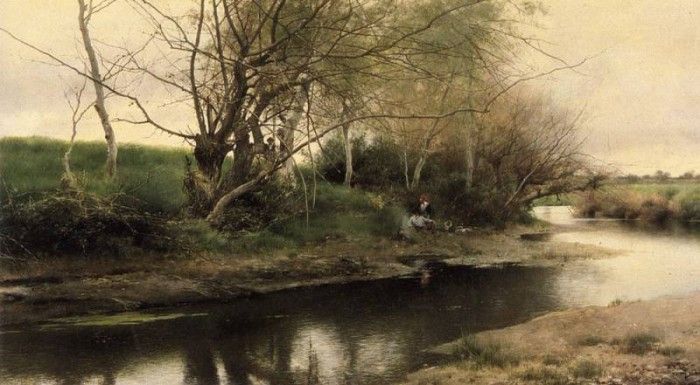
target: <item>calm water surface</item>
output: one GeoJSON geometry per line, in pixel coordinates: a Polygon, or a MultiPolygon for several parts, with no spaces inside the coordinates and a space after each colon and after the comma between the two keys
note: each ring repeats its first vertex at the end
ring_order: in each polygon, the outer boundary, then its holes
{"type": "MultiPolygon", "coordinates": [[[[247,384],[305,384],[310,361],[324,384],[379,384],[398,380],[430,359],[422,353],[424,349],[456,338],[466,333],[516,324],[548,311],[574,306],[608,303],[616,298],[630,300],[700,290],[700,232],[686,229],[648,230],[614,222],[573,220],[566,208],[538,208],[537,216],[565,226],[555,240],[592,244],[622,250],[618,257],[576,262],[559,268],[508,267],[484,269],[453,269],[439,273],[426,285],[417,277],[298,290],[243,300],[225,305],[191,308],[177,318],[128,325],[40,327],[18,330],[0,330],[0,384],[247,384]]],[[[152,313],[156,316],[174,316],[166,313],[152,313]]]]}

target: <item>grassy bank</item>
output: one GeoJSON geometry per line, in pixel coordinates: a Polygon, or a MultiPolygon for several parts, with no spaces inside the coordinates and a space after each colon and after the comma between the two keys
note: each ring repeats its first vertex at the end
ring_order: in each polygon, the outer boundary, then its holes
{"type": "MultiPolygon", "coordinates": [[[[86,251],[62,255],[51,250],[19,256],[0,254],[0,304],[3,314],[0,323],[18,323],[77,314],[113,312],[209,301],[224,301],[241,296],[299,286],[374,279],[420,273],[424,262],[474,266],[512,263],[551,266],[576,258],[604,257],[610,253],[600,249],[573,244],[522,241],[519,234],[532,229],[515,226],[497,232],[482,228],[463,233],[416,233],[409,239],[394,236],[406,214],[404,207],[389,196],[328,183],[319,183],[316,193],[310,187],[308,197],[311,210],[297,209],[254,231],[219,232],[203,221],[189,218],[181,212],[185,198],[180,189],[185,154],[182,150],[136,146],[122,146],[119,177],[115,183],[102,179],[103,146],[99,143],[78,143],[75,148],[73,170],[81,175],[89,194],[42,198],[44,191],[57,189],[61,173],[60,160],[66,143],[38,138],[27,139],[0,139],[0,171],[6,192],[29,200],[28,211],[18,213],[21,220],[41,212],[40,218],[49,218],[52,226],[61,223],[60,235],[71,234],[96,218],[100,224],[109,223],[117,210],[126,210],[118,221],[131,216],[140,224],[140,209],[107,204],[115,193],[120,191],[146,203],[165,236],[158,238],[160,249],[139,249],[133,237],[114,239],[91,238],[92,245],[109,250],[86,251]],[[52,212],[55,207],[71,209],[64,212],[52,212]]],[[[31,231],[37,237],[44,237],[47,226],[42,222],[31,231]]],[[[134,230],[130,223],[123,231],[134,230]]]]}
{"type": "Polygon", "coordinates": [[[695,384],[700,382],[700,315],[696,310],[700,303],[700,292],[685,297],[626,303],[615,302],[606,307],[591,307],[552,313],[523,324],[503,329],[479,333],[437,348],[435,352],[452,358],[452,363],[419,371],[410,376],[407,385],[493,384],[497,383],[562,385],[585,384],[695,384]]]}
{"type": "MultiPolygon", "coordinates": [[[[381,195],[322,182],[314,189],[309,185],[308,197],[310,208],[307,218],[302,192],[298,191],[286,200],[295,200],[294,206],[265,226],[254,231],[238,231],[234,233],[214,230],[204,221],[189,218],[183,214],[186,198],[182,188],[187,150],[125,144],[120,147],[118,177],[113,181],[104,179],[105,144],[98,142],[77,142],[72,153],[72,168],[86,193],[96,196],[87,203],[96,214],[85,217],[85,222],[103,214],[98,209],[100,205],[111,205],[115,196],[119,196],[118,202],[127,209],[134,207],[168,221],[166,234],[158,234],[171,240],[171,245],[182,246],[179,251],[229,254],[241,252],[263,252],[276,249],[294,249],[310,243],[322,243],[331,239],[365,242],[392,236],[400,227],[405,210],[381,195]]],[[[68,142],[38,138],[0,138],[0,175],[3,195],[32,201],[34,205],[21,213],[23,217],[61,212],[85,211],[86,200],[82,197],[58,197],[50,196],[48,200],[40,201],[45,193],[58,190],[63,169],[60,160],[68,146],[68,142]]],[[[72,222],[59,224],[67,228],[89,227],[92,223],[72,222]]],[[[255,212],[240,215],[256,216],[255,212]]]]}
{"type": "MultiPolygon", "coordinates": [[[[104,178],[104,170],[106,151],[104,143],[98,142],[76,142],[71,158],[71,167],[86,191],[102,196],[121,192],[132,195],[144,203],[148,209],[169,214],[176,214],[185,202],[185,196],[182,189],[182,182],[185,171],[185,157],[189,152],[185,149],[169,148],[128,144],[121,145],[119,149],[118,176],[115,181],[109,181],[104,178]]],[[[69,142],[39,137],[25,138],[0,138],[0,176],[4,185],[0,195],[9,192],[21,194],[58,189],[63,171],[61,160],[69,142]]]]}
{"type": "Polygon", "coordinates": [[[585,217],[600,217],[633,220],[641,220],[647,222],[660,224],[671,221],[690,222],[700,220],[700,183],[688,182],[673,182],[665,183],[611,184],[598,191],[578,196],[574,201],[574,205],[579,215],[585,217]]]}

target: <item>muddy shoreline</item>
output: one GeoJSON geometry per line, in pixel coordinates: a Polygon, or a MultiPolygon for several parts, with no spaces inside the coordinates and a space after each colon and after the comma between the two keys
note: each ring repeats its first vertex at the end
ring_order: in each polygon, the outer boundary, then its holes
{"type": "Polygon", "coordinates": [[[526,241],[519,236],[527,229],[518,228],[502,232],[476,232],[468,234],[423,234],[411,243],[383,240],[371,245],[345,241],[333,241],[290,252],[282,251],[266,255],[238,256],[204,255],[188,257],[168,256],[143,257],[115,260],[70,260],[30,261],[4,269],[0,277],[0,326],[14,325],[44,321],[55,318],[79,315],[105,314],[146,309],[168,308],[206,303],[224,303],[241,298],[297,288],[419,275],[424,270],[447,265],[471,267],[517,264],[532,266],[556,266],[575,259],[604,257],[615,254],[609,250],[573,243],[526,241]]]}

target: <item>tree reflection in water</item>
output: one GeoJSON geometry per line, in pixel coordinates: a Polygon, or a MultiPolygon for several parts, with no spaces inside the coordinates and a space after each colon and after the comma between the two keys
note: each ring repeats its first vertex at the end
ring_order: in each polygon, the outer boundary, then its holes
{"type": "Polygon", "coordinates": [[[232,304],[192,309],[193,312],[209,312],[207,317],[190,317],[126,326],[94,327],[68,327],[62,330],[28,330],[0,335],[0,382],[9,384],[20,379],[53,379],[52,383],[67,384],[99,383],[104,384],[145,384],[178,383],[203,385],[306,384],[310,356],[317,358],[318,374],[323,384],[375,384],[398,379],[424,362],[421,350],[459,337],[462,333],[501,327],[523,321],[537,314],[560,306],[550,284],[559,270],[519,267],[487,269],[456,269],[435,273],[427,284],[418,278],[396,279],[297,290],[238,301],[232,304]]]}

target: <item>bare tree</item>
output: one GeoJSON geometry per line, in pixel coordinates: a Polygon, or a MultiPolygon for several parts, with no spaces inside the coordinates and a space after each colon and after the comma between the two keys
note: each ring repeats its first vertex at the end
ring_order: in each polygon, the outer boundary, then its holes
{"type": "Polygon", "coordinates": [[[477,151],[489,169],[495,189],[503,193],[502,208],[504,217],[520,208],[526,207],[539,198],[569,192],[596,188],[606,176],[594,167],[580,151],[582,141],[578,134],[583,111],[574,114],[569,111],[560,109],[541,99],[525,98],[521,97],[499,105],[500,110],[485,118],[491,121],[484,123],[486,131],[477,151]]]}
{"type": "MultiPolygon", "coordinates": [[[[230,202],[256,187],[270,177],[304,146],[338,127],[344,127],[367,116],[345,117],[325,127],[314,126],[312,137],[306,137],[293,149],[285,142],[276,157],[266,156],[267,163],[255,161],[266,152],[266,137],[289,138],[292,130],[298,135],[303,133],[295,127],[294,110],[298,112],[301,89],[312,83],[319,89],[332,92],[337,79],[353,72],[357,79],[382,78],[385,82],[401,67],[406,67],[405,58],[414,54],[405,52],[403,43],[429,29],[440,19],[453,12],[471,7],[477,3],[466,3],[436,12],[422,25],[410,27],[398,24],[395,17],[397,5],[390,2],[365,3],[357,1],[334,3],[328,0],[316,0],[302,4],[276,0],[254,2],[200,1],[198,10],[187,18],[169,15],[149,1],[134,2],[134,6],[152,22],[160,40],[174,50],[188,55],[188,66],[168,77],[143,66],[135,57],[128,70],[140,70],[187,95],[191,100],[198,127],[194,132],[167,130],[194,143],[195,169],[190,170],[187,184],[195,211],[206,215],[209,220],[216,221],[230,202]],[[229,153],[234,155],[231,169],[223,170],[224,160],[229,153]],[[278,127],[281,132],[272,133],[269,127],[278,127]]],[[[139,124],[154,124],[147,118],[131,122],[139,124]]],[[[313,110],[314,115],[326,115],[329,111],[313,110]]]]}
{"type": "Polygon", "coordinates": [[[95,100],[94,107],[99,118],[104,131],[107,148],[106,175],[110,178],[115,177],[117,170],[117,161],[118,149],[115,135],[106,106],[105,99],[106,101],[104,86],[97,55],[93,46],[88,26],[93,16],[98,12],[104,9],[117,0],[103,0],[96,3],[90,0],[86,4],[85,0],[77,0],[79,9],[78,22],[83,44],[88,60],[90,73],[95,91],[95,100]]]}
{"type": "Polygon", "coordinates": [[[62,184],[69,189],[74,189],[78,188],[78,181],[71,169],[70,163],[71,161],[70,157],[74,146],[78,125],[85,115],[94,104],[83,105],[83,96],[87,83],[87,79],[83,78],[81,85],[77,88],[70,91],[66,91],[64,94],[65,99],[71,111],[71,135],[68,148],[62,158],[62,162],[64,170],[64,174],[62,178],[62,184]]]}
{"type": "MultiPolygon", "coordinates": [[[[186,184],[194,213],[216,223],[228,205],[242,195],[255,189],[291,162],[293,156],[328,133],[358,121],[386,118],[403,120],[420,119],[436,120],[470,112],[486,113],[494,101],[522,82],[583,64],[563,65],[541,74],[514,77],[503,70],[498,53],[490,52],[464,30],[457,30],[452,39],[442,42],[430,34],[449,18],[453,25],[473,14],[491,14],[491,2],[482,0],[460,1],[437,5],[419,1],[413,18],[404,18],[406,3],[393,1],[349,1],[313,0],[301,2],[281,0],[199,0],[196,9],[184,15],[170,14],[149,0],[129,0],[129,4],[152,25],[154,38],[148,42],[160,47],[163,55],[160,66],[144,58],[144,49],[124,48],[122,58],[109,64],[114,68],[153,79],[173,91],[173,102],[182,101],[192,112],[196,127],[167,127],[156,119],[139,97],[117,89],[92,72],[88,73],[48,52],[28,43],[1,29],[14,39],[102,86],[114,95],[124,98],[140,113],[140,117],[119,120],[136,124],[144,124],[183,139],[192,145],[195,162],[190,163],[186,184]],[[319,95],[336,93],[341,101],[346,94],[334,86],[340,78],[353,74],[351,85],[373,80],[388,86],[398,80],[410,81],[430,78],[445,82],[446,72],[440,70],[445,59],[457,62],[482,57],[479,65],[501,81],[481,106],[458,105],[442,111],[429,110],[391,112],[382,92],[367,104],[365,111],[338,120],[330,104],[316,103],[313,109],[303,107],[312,87],[319,95]],[[224,168],[224,160],[231,156],[231,167],[224,168]],[[281,142],[279,146],[271,146],[270,139],[281,142]],[[306,130],[299,129],[302,121],[307,121],[306,130]],[[457,45],[471,50],[453,49],[457,45]]],[[[496,28],[467,22],[482,33],[496,28]]],[[[470,68],[454,76],[469,78],[475,75],[470,68]]],[[[462,81],[454,92],[469,92],[462,81]]],[[[497,31],[496,35],[506,38],[508,31],[497,31]]]]}

